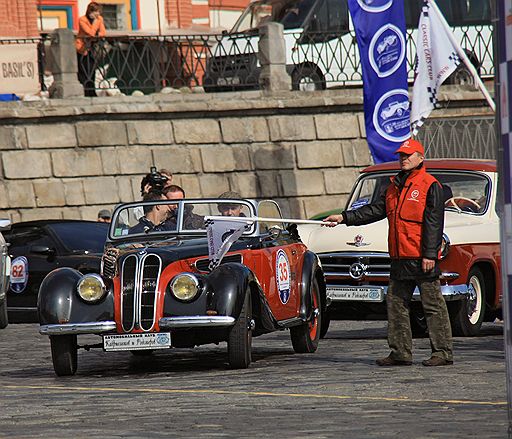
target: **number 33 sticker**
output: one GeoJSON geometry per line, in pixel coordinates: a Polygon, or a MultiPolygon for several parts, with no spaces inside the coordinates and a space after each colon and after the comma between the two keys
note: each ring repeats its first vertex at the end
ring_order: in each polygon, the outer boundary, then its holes
{"type": "Polygon", "coordinates": [[[277,253],[276,262],[276,278],[279,296],[282,303],[285,304],[287,303],[290,297],[290,267],[287,255],[284,251],[280,249],[277,253]]]}

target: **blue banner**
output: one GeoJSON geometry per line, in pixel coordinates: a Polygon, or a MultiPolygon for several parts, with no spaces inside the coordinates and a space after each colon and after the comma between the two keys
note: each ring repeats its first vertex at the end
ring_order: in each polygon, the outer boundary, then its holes
{"type": "Polygon", "coordinates": [[[402,142],[410,138],[410,115],[406,63],[406,47],[404,5],[404,0],[347,0],[355,29],[361,61],[362,71],[366,135],[369,147],[375,163],[387,162],[396,160],[397,156],[394,152],[402,142]]]}

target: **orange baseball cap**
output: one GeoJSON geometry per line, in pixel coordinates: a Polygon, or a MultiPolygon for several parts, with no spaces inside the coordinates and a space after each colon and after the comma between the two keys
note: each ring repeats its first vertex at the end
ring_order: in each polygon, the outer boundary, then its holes
{"type": "Polygon", "coordinates": [[[415,152],[422,154],[420,155],[424,155],[424,148],[422,144],[418,141],[411,138],[402,143],[399,148],[394,152],[397,153],[404,153],[409,155],[415,152]]]}

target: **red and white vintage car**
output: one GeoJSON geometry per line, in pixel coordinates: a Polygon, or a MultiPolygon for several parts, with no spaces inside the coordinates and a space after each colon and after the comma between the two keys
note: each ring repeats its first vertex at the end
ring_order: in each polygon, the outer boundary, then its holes
{"type": "MultiPolygon", "coordinates": [[[[446,198],[441,270],[442,293],[448,305],[454,335],[469,336],[478,334],[483,321],[492,320],[501,313],[501,302],[499,220],[496,210],[497,170],[495,161],[484,160],[445,159],[426,161],[426,169],[442,183],[446,198]]],[[[306,245],[319,256],[325,273],[327,286],[327,312],[323,319],[322,334],[327,332],[330,319],[372,319],[385,318],[385,300],[389,276],[390,260],[387,251],[388,224],[385,220],[359,227],[348,227],[342,224],[333,229],[307,225],[298,227],[301,237],[306,245]]],[[[355,209],[378,198],[388,185],[391,177],[399,171],[398,162],[371,166],[363,170],[355,183],[345,209],[355,209]]],[[[415,290],[411,307],[411,320],[413,332],[418,335],[426,329],[418,290],[415,290]]]]}

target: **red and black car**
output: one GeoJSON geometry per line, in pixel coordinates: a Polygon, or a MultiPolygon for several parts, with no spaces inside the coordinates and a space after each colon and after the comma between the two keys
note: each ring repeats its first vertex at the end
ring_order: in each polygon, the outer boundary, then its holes
{"type": "Polygon", "coordinates": [[[94,333],[102,338],[99,345],[106,351],[129,351],[139,355],[148,354],[157,349],[192,346],[227,341],[229,365],[233,368],[246,368],[251,363],[251,337],[277,330],[289,329],[295,352],[315,352],[318,344],[322,312],[325,308],[325,282],[319,260],[300,240],[295,225],[282,224],[279,206],[271,200],[187,199],[125,204],[115,210],[103,256],[101,273],[85,274],[70,267],[54,271],[45,278],[40,289],[38,307],[41,333],[50,336],[53,365],[57,375],[73,375],[77,369],[77,335],[94,333]],[[208,240],[204,217],[220,213],[224,204],[239,206],[239,217],[247,220],[246,228],[217,266],[213,269],[208,254],[208,240]],[[166,219],[156,224],[148,220],[154,207],[166,212],[166,219]],[[258,216],[276,221],[250,220],[258,216]]]}

